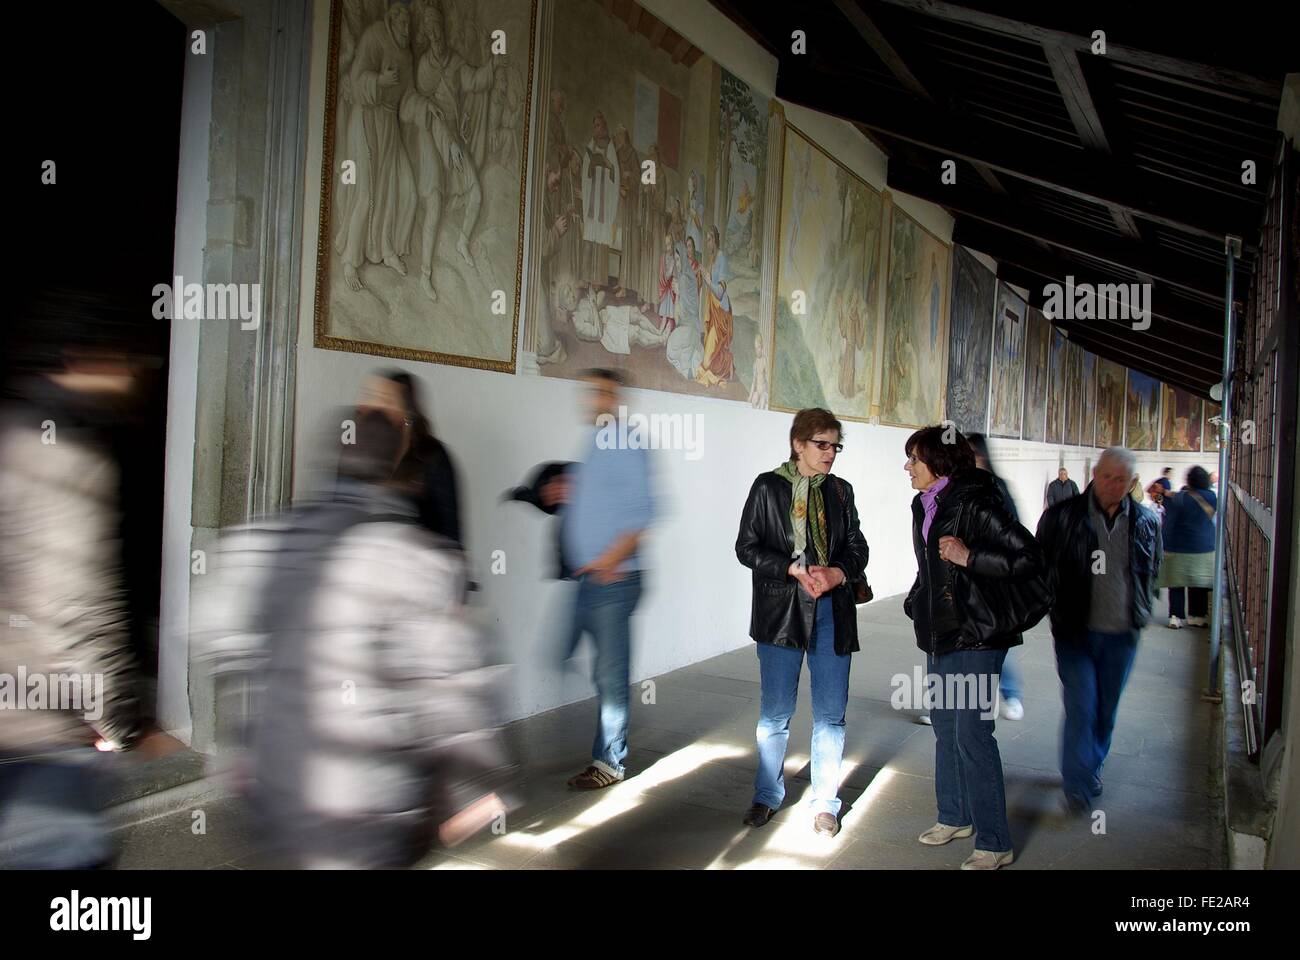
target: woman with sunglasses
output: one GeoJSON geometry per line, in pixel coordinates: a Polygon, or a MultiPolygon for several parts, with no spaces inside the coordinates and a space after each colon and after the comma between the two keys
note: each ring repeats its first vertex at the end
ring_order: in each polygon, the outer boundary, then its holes
{"type": "Polygon", "coordinates": [[[800,410],[791,426],[789,460],[754,480],[742,515],[736,548],[739,561],[752,570],[753,592],[750,635],[756,642],[760,668],[761,704],[757,732],[759,764],[752,805],[743,821],[752,828],[766,824],[784,800],[783,764],[803,660],[807,656],[811,682],[813,725],[811,752],[813,830],[831,838],[839,832],[839,780],[844,741],[850,654],[858,650],[854,583],[864,580],[869,549],[861,533],[851,485],[829,474],[841,446],[842,425],[827,409],[800,410]]]}

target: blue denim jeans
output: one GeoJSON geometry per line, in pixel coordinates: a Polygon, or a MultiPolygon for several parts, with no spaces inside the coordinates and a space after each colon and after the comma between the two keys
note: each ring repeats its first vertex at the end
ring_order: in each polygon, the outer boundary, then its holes
{"type": "Polygon", "coordinates": [[[82,870],[109,866],[117,854],[118,842],[105,807],[110,796],[119,788],[116,755],[100,753],[92,749],[58,747],[45,754],[20,759],[0,756],[0,870],[82,870]]]}
{"type": "Polygon", "coordinates": [[[598,695],[598,719],[592,750],[593,763],[618,776],[624,775],[623,761],[628,754],[627,735],[629,710],[630,618],[640,597],[642,587],[640,571],[633,571],[613,583],[602,585],[588,574],[579,582],[565,656],[571,658],[584,632],[591,635],[594,647],[593,679],[598,695]]]}
{"type": "Polygon", "coordinates": [[[973,697],[968,683],[959,697],[937,696],[930,715],[936,740],[935,771],[938,822],[951,827],[975,826],[975,849],[1002,852],[1013,849],[1006,815],[1005,788],[999,750],[994,735],[993,689],[1005,658],[1005,650],[964,651],[960,650],[937,656],[927,655],[928,672],[943,679],[943,691],[955,690],[958,685],[947,677],[975,677],[973,697]]]}
{"type": "Polygon", "coordinates": [[[1055,640],[1058,673],[1062,682],[1065,713],[1061,755],[1063,789],[1068,797],[1086,803],[1101,792],[1100,773],[1110,747],[1120,698],[1136,655],[1138,636],[1136,630],[1113,635],[1088,631],[1081,644],[1055,640]]]}
{"type": "MultiPolygon", "coordinates": [[[[834,648],[834,623],[830,597],[822,596],[817,603],[813,632],[806,652],[811,682],[813,725],[811,753],[812,802],[813,810],[838,816],[841,805],[838,792],[845,733],[845,723],[851,654],[837,655],[834,648]]],[[[757,734],[759,762],[753,802],[779,810],[785,795],[783,767],[789,733],[789,722],[795,710],[799,680],[805,651],[759,642],[757,652],[760,665],[761,706],[757,734]]]]}
{"type": "Polygon", "coordinates": [[[1011,699],[1022,700],[1022,682],[1020,669],[1015,661],[1012,650],[1008,650],[1001,668],[1000,679],[1000,691],[1003,701],[1011,699]]]}

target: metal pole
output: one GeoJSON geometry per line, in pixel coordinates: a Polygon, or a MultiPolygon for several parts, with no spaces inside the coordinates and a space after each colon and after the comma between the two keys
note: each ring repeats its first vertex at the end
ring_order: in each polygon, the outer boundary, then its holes
{"type": "Polygon", "coordinates": [[[1225,548],[1225,518],[1227,498],[1229,494],[1229,477],[1231,430],[1232,377],[1234,365],[1234,313],[1233,309],[1235,258],[1241,253],[1241,239],[1228,235],[1225,239],[1226,278],[1224,333],[1224,348],[1220,423],[1218,428],[1219,438],[1219,485],[1216,491],[1214,584],[1211,599],[1211,659],[1208,687],[1202,698],[1221,703],[1222,693],[1220,686],[1221,662],[1221,629],[1227,606],[1223,601],[1225,548]]]}

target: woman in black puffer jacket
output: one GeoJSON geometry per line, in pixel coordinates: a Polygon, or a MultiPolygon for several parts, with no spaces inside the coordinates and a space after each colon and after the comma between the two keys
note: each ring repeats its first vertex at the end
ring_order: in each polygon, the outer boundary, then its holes
{"type": "Polygon", "coordinates": [[[975,851],[962,865],[962,869],[995,869],[1012,861],[1013,855],[1005,809],[1005,789],[994,724],[998,679],[1007,649],[1021,643],[1022,626],[1047,612],[1041,586],[1046,566],[1034,537],[1010,516],[992,475],[976,468],[971,444],[957,430],[934,425],[915,432],[905,443],[906,469],[918,494],[913,501],[913,538],[919,573],[903,607],[914,623],[918,647],[927,653],[927,701],[936,738],[936,790],[939,822],[919,836],[920,843],[935,846],[976,833],[975,851]],[[1010,588],[1014,581],[1031,587],[1027,591],[1010,588]]]}

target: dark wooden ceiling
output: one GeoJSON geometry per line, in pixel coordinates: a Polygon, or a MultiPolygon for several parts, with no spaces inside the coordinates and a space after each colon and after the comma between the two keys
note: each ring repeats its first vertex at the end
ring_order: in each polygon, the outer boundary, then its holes
{"type": "Polygon", "coordinates": [[[1040,307],[1048,283],[1151,283],[1151,328],[1140,332],[1123,320],[1057,320],[1057,325],[1084,348],[1204,396],[1222,378],[1226,234],[1242,238],[1233,300],[1245,299],[1279,139],[1276,123],[1284,75],[1300,68],[1300,4],[1238,2],[1211,18],[1209,7],[1143,2],[988,2],[984,0],[811,0],[793,4],[738,0],[711,1],[779,59],[777,96],[849,120],[888,155],[888,188],[933,201],[955,216],[953,240],[996,258],[1000,278],[1030,290],[1031,302],[1040,307]],[[940,181],[945,160],[955,160],[956,183],[940,181]],[[805,31],[806,53],[792,53],[794,30],[805,31]],[[1255,163],[1255,185],[1242,184],[1243,162],[1255,163]],[[1093,53],[1095,30],[1105,31],[1106,53],[1093,53]]]}

